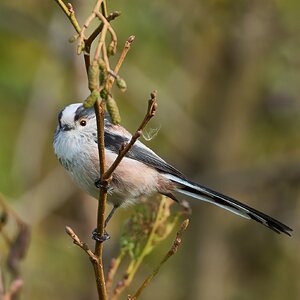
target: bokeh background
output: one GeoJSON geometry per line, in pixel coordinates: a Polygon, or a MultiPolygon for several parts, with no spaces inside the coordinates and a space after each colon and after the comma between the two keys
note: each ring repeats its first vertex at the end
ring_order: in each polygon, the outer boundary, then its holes
{"type": "MultiPolygon", "coordinates": [[[[150,92],[157,88],[159,97],[158,113],[147,129],[160,128],[159,133],[147,144],[163,157],[196,181],[241,200],[277,218],[295,230],[292,238],[274,233],[260,225],[240,218],[216,207],[190,200],[193,210],[189,230],[178,253],[165,265],[160,274],[143,295],[142,299],[243,299],[300,299],[299,197],[300,169],[300,54],[300,2],[295,0],[286,1],[274,0],[259,1],[211,0],[123,1],[108,1],[109,11],[121,10],[123,15],[113,23],[119,38],[119,51],[130,34],[136,35],[136,40],[120,72],[129,86],[125,95],[116,90],[114,94],[119,103],[124,126],[133,132],[142,118],[150,92]]],[[[31,226],[32,236],[28,255],[22,265],[22,276],[25,283],[22,294],[22,299],[97,299],[92,269],[85,255],[73,245],[64,231],[65,225],[71,225],[83,239],[91,245],[90,234],[95,225],[96,202],[77,189],[57,162],[52,149],[52,139],[58,111],[67,104],[82,101],[88,94],[83,58],[75,55],[76,45],[67,42],[73,31],[71,25],[53,0],[45,1],[30,0],[25,3],[14,0],[1,0],[0,8],[0,190],[22,218],[31,226]]],[[[108,229],[113,238],[105,245],[105,266],[118,253],[120,229],[131,209],[118,212],[108,229]]],[[[137,278],[137,285],[157,262],[168,247],[167,243],[147,259],[137,278]]],[[[81,24],[90,11],[94,1],[72,1],[81,24]]],[[[1,240],[1,263],[3,267],[7,248],[1,240]]]]}

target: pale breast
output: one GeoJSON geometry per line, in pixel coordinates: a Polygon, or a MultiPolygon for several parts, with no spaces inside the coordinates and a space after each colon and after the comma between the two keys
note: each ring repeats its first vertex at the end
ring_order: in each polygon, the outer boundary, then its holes
{"type": "MultiPolygon", "coordinates": [[[[159,188],[162,184],[162,177],[158,171],[136,160],[124,157],[112,175],[112,180],[110,184],[111,192],[117,197],[108,197],[108,201],[112,202],[119,205],[129,204],[138,200],[138,198],[144,195],[150,195],[159,192],[159,188]]],[[[64,161],[63,164],[72,178],[83,190],[94,198],[98,199],[99,195],[99,189],[95,186],[95,182],[99,179],[99,161],[97,148],[89,152],[89,153],[82,151],[73,156],[71,161],[64,161]]],[[[111,166],[117,156],[113,151],[105,150],[106,170],[111,166]]]]}

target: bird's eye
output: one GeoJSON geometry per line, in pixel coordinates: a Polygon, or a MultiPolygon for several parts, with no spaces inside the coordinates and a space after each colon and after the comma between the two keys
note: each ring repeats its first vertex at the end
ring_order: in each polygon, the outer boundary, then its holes
{"type": "Polygon", "coordinates": [[[81,126],[86,126],[86,120],[81,120],[80,123],[81,126]]]}

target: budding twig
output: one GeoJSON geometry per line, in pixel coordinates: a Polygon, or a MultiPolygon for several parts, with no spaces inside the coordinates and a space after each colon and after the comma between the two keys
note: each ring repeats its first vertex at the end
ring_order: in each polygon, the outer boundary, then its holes
{"type": "Polygon", "coordinates": [[[81,32],[81,29],[79,24],[75,16],[75,13],[73,8],[71,4],[69,2],[67,6],[62,0],[55,0],[69,19],[74,28],[78,34],[81,32]]]}
{"type": "Polygon", "coordinates": [[[92,261],[97,261],[97,258],[92,251],[88,248],[87,244],[83,243],[79,238],[71,227],[67,226],[65,228],[66,232],[72,239],[74,244],[81,248],[89,257],[92,261]]]}
{"type": "MultiPolygon", "coordinates": [[[[84,59],[87,72],[88,71],[90,64],[90,55],[91,45],[103,29],[104,23],[101,23],[93,32],[84,42],[86,42],[85,43],[84,49],[85,47],[84,59]]],[[[108,22],[112,21],[116,18],[122,14],[118,11],[115,11],[108,16],[107,19],[108,22]]]]}
{"type": "Polygon", "coordinates": [[[71,227],[67,226],[66,227],[66,232],[72,239],[74,244],[81,248],[88,256],[93,266],[98,290],[99,299],[104,300],[106,299],[106,294],[105,283],[102,283],[102,278],[104,281],[103,269],[102,260],[102,256],[98,256],[95,252],[95,255],[88,247],[85,243],[83,243],[75,233],[71,227]]]}
{"type": "MultiPolygon", "coordinates": [[[[98,145],[99,156],[100,168],[100,178],[104,174],[105,170],[105,155],[104,148],[105,150],[104,139],[104,121],[105,103],[98,98],[94,106],[95,110],[96,117],[97,123],[98,145]]],[[[104,300],[107,298],[107,294],[105,284],[105,280],[103,267],[102,256],[103,247],[102,243],[96,240],[95,249],[95,254],[98,258],[97,265],[94,266],[95,273],[99,298],[104,300]]],[[[107,196],[107,191],[106,186],[101,186],[99,193],[99,197],[97,215],[97,227],[96,229],[97,233],[103,236],[104,232],[105,212],[107,196]]]]}
{"type": "Polygon", "coordinates": [[[112,75],[109,80],[108,89],[109,90],[111,89],[115,79],[117,78],[117,75],[125,58],[127,54],[130,49],[131,45],[133,42],[135,38],[135,36],[133,35],[129,37],[125,43],[123,50],[121,54],[113,72],[113,75],[111,74],[112,75]]]}

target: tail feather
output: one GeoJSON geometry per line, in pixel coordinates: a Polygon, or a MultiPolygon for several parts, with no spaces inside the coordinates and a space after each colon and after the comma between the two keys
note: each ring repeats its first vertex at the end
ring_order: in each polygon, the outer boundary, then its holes
{"type": "Polygon", "coordinates": [[[183,194],[214,204],[232,212],[240,216],[245,218],[254,220],[260,223],[274,231],[278,233],[284,233],[290,236],[290,232],[293,230],[284,224],[273,218],[263,213],[240,202],[234,199],[205,187],[169,174],[164,175],[174,182],[178,184],[177,191],[183,194]]]}

